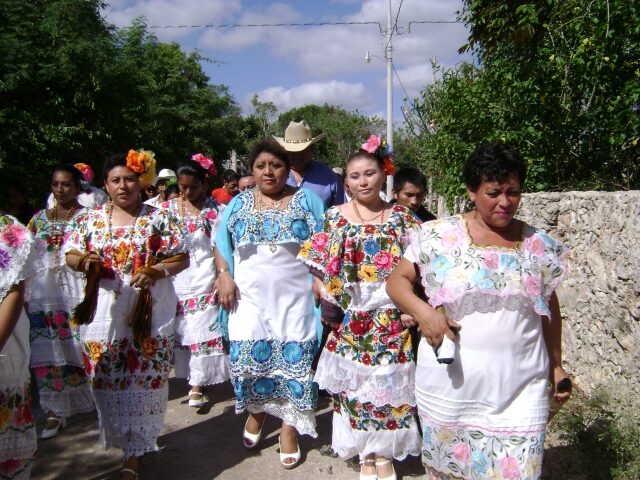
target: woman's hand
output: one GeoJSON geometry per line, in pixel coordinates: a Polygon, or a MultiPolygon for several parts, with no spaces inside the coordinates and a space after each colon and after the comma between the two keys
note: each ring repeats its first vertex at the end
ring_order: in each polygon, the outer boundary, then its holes
{"type": "Polygon", "coordinates": [[[400,320],[403,326],[408,329],[414,327],[418,325],[415,319],[411,316],[407,314],[402,313],[400,317],[400,320]]]}
{"type": "Polygon", "coordinates": [[[154,282],[153,278],[149,275],[142,273],[138,272],[131,278],[130,285],[137,288],[148,288],[152,286],[154,282]]]}
{"type": "Polygon", "coordinates": [[[437,347],[441,344],[445,335],[453,341],[456,339],[456,333],[452,328],[459,330],[462,326],[457,322],[448,318],[445,314],[425,304],[424,308],[420,310],[420,314],[415,319],[420,328],[422,334],[430,345],[437,347]]]}
{"type": "Polygon", "coordinates": [[[571,378],[566,372],[560,365],[551,369],[550,375],[550,379],[552,386],[551,394],[554,399],[561,404],[565,402],[570,398],[571,394],[571,387],[568,391],[560,392],[557,391],[558,385],[562,380],[571,378]]]}
{"type": "Polygon", "coordinates": [[[97,254],[93,253],[92,253],[87,256],[87,257],[84,262],[84,270],[85,272],[90,270],[91,266],[96,263],[102,264],[101,263],[101,259],[97,254]]]}
{"type": "Polygon", "coordinates": [[[218,293],[219,303],[224,309],[230,312],[234,311],[240,298],[239,290],[234,280],[228,271],[220,274],[216,280],[218,293]]]}

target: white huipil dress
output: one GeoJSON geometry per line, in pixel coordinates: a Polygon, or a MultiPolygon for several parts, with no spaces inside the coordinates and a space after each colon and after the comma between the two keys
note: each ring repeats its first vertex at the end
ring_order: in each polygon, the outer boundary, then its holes
{"type": "Polygon", "coordinates": [[[144,265],[149,254],[160,260],[184,252],[184,238],[176,218],[144,204],[133,226],[113,226],[109,235],[107,205],[89,211],[77,220],[75,228],[66,245],[66,250],[93,251],[99,254],[103,262],[96,313],[92,323],[80,327],[80,335],[83,346],[83,358],[91,386],[99,417],[101,443],[106,447],[114,446],[122,449],[126,458],[157,450],[157,439],[162,428],[168,397],[168,377],[173,359],[174,325],[177,300],[171,277],[157,280],[151,288],[152,302],[151,337],[140,343],[134,341],[132,329],[128,323],[134,310],[139,291],[129,285],[134,267],[144,265]]]}
{"type": "Polygon", "coordinates": [[[253,191],[246,191],[235,197],[227,207],[220,233],[232,236],[234,248],[233,253],[234,280],[241,294],[236,310],[229,314],[228,326],[230,345],[230,372],[236,395],[236,414],[248,410],[252,413],[266,412],[279,418],[297,429],[299,433],[316,437],[315,409],[317,401],[317,385],[313,382],[311,366],[318,345],[310,275],[307,267],[296,258],[302,242],[308,238],[314,227],[320,210],[314,209],[309,204],[320,205],[320,200],[311,192],[301,189],[294,194],[285,210],[255,210],[253,191]]]}
{"type": "Polygon", "coordinates": [[[546,233],[529,226],[524,227],[522,242],[514,248],[473,245],[463,216],[454,216],[425,224],[413,237],[405,258],[419,266],[426,295],[433,307],[443,306],[447,316],[461,323],[454,362],[448,366],[437,363],[433,350],[423,338],[419,351],[416,378],[416,397],[423,430],[423,459],[425,466],[441,479],[474,479],[494,478],[532,480],[540,478],[544,443],[544,433],[548,415],[548,397],[549,359],[542,331],[541,315],[550,315],[548,300],[564,273],[564,247],[546,233]]]}
{"type": "Polygon", "coordinates": [[[190,266],[175,277],[174,285],[178,300],[175,329],[176,333],[176,343],[174,372],[177,378],[186,378],[192,386],[202,386],[220,383],[229,379],[228,358],[224,351],[224,332],[218,320],[218,308],[214,294],[213,287],[216,277],[216,269],[213,257],[215,238],[221,218],[221,210],[212,198],[208,198],[198,216],[182,216],[181,197],[161,204],[160,208],[166,210],[172,215],[178,218],[185,236],[186,247],[190,256],[190,266]]]}
{"type": "MultiPolygon", "coordinates": [[[[29,479],[31,470],[31,460],[36,450],[36,432],[35,423],[32,412],[29,365],[30,352],[29,337],[29,321],[25,310],[22,308],[18,321],[0,353],[0,477],[15,479],[29,479]]],[[[3,301],[14,285],[25,282],[25,301],[28,300],[29,283],[41,266],[33,248],[33,239],[28,230],[13,217],[0,214],[0,302],[3,301]]]]}
{"type": "Polygon", "coordinates": [[[83,299],[84,275],[70,269],[65,263],[64,245],[70,234],[74,219],[87,211],[80,207],[69,222],[59,221],[55,225],[47,216],[47,211],[43,210],[35,214],[28,226],[35,240],[34,248],[44,264],[44,270],[33,279],[28,310],[30,325],[31,358],[30,365],[35,377],[41,408],[46,412],[50,411],[58,417],[68,417],[76,413],[87,412],[95,409],[82,359],[82,348],[77,327],[70,326],[70,315],[73,309],[83,299]],[[59,234],[62,245],[55,246],[56,238],[59,234]]]}

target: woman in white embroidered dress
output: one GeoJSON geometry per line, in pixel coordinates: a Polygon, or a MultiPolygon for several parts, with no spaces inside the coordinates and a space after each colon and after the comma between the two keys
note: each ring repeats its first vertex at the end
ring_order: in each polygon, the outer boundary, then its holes
{"type": "Polygon", "coordinates": [[[176,348],[175,374],[177,378],[187,378],[191,387],[189,394],[189,406],[198,408],[203,406],[205,400],[203,387],[223,382],[229,379],[228,360],[224,352],[224,331],[218,320],[218,309],[215,296],[214,287],[216,272],[213,255],[216,235],[221,218],[217,204],[207,193],[207,174],[215,175],[215,166],[212,160],[197,153],[193,159],[178,166],[177,179],[181,197],[163,203],[160,208],[179,219],[186,241],[186,248],[190,256],[190,267],[177,275],[174,284],[179,299],[176,320],[176,348]]]}
{"type": "Polygon", "coordinates": [[[514,218],[521,198],[521,189],[526,177],[526,163],[518,152],[509,145],[496,143],[480,146],[471,154],[464,167],[463,177],[475,211],[427,223],[413,237],[409,250],[387,282],[387,292],[400,308],[415,318],[425,338],[419,350],[416,378],[416,397],[423,430],[423,460],[431,479],[467,479],[494,478],[532,480],[540,478],[548,409],[549,389],[557,401],[564,402],[570,394],[557,392],[557,385],[567,377],[562,367],[560,310],[555,291],[565,270],[563,245],[549,235],[514,218]],[[453,344],[453,364],[439,364],[430,345],[440,345],[445,335],[453,344]],[[416,266],[420,272],[428,304],[414,294],[413,285],[417,278],[416,266]]]}
{"type": "Polygon", "coordinates": [[[36,430],[32,413],[29,364],[30,351],[29,340],[29,321],[24,308],[26,284],[33,278],[37,258],[32,247],[33,239],[28,230],[14,218],[0,213],[0,477],[12,479],[30,479],[31,459],[36,450],[36,430]]]}
{"type": "Polygon", "coordinates": [[[386,279],[400,259],[406,243],[406,233],[420,222],[409,209],[400,205],[390,205],[379,196],[390,160],[378,136],[372,136],[362,149],[349,157],[346,164],[346,182],[353,199],[346,204],[331,208],[325,212],[323,225],[301,251],[300,256],[308,265],[326,292],[321,302],[323,323],[331,316],[336,323],[321,353],[315,377],[320,387],[334,394],[332,449],[344,459],[359,455],[361,467],[360,478],[364,480],[396,479],[392,459],[402,460],[409,455],[419,456],[420,442],[414,394],[415,363],[410,332],[400,314],[384,291],[386,279]]]}
{"type": "Polygon", "coordinates": [[[188,267],[188,255],[184,253],[184,238],[175,218],[140,202],[141,179],[146,184],[155,173],[155,161],[150,152],[130,150],[128,155],[115,155],[106,161],[103,171],[104,182],[111,201],[79,218],[67,245],[66,263],[73,269],[88,273],[86,297],[74,311],[74,321],[81,323],[80,334],[84,350],[83,356],[99,414],[101,442],[107,447],[116,446],[125,451],[121,478],[137,478],[138,460],[145,452],[158,450],[156,441],[162,427],[168,398],[168,378],[173,356],[174,326],[177,298],[170,277],[188,267]],[[96,297],[92,296],[91,286],[98,279],[96,297]]]}
{"type": "Polygon", "coordinates": [[[220,304],[229,313],[228,326],[230,345],[230,371],[236,394],[236,414],[249,410],[243,438],[245,448],[255,448],[260,440],[266,413],[282,419],[280,438],[280,461],[285,468],[295,468],[301,457],[296,437],[298,433],[315,436],[315,409],[317,401],[317,385],[313,382],[311,364],[318,345],[310,276],[307,267],[296,258],[302,244],[310,235],[323,211],[322,200],[311,191],[287,186],[289,163],[286,152],[273,140],[264,140],[255,147],[250,158],[252,170],[257,187],[240,193],[227,205],[216,241],[216,259],[220,304]]]}
{"type": "Polygon", "coordinates": [[[35,248],[39,257],[43,260],[45,269],[34,278],[28,308],[30,323],[31,360],[30,365],[35,377],[41,407],[47,414],[47,423],[40,437],[46,439],[54,437],[65,424],[66,418],[74,414],[93,410],[94,406],[82,359],[78,328],[70,325],[70,314],[74,306],[83,299],[83,276],[67,267],[64,257],[64,243],[69,237],[74,220],[86,211],[78,202],[77,198],[81,188],[82,175],[74,166],[63,164],[53,168],[51,186],[54,201],[53,207],[36,213],[29,223],[28,227],[35,239],[35,248]]]}

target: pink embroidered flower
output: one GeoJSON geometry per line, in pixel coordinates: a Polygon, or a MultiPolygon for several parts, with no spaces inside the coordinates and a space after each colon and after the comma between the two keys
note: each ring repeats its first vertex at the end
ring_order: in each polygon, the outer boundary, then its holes
{"type": "Polygon", "coordinates": [[[543,254],[545,250],[545,244],[543,240],[535,236],[531,242],[529,242],[528,248],[534,255],[539,256],[543,254]]]}
{"type": "Polygon", "coordinates": [[[37,379],[41,379],[46,378],[48,371],[47,367],[35,367],[34,369],[33,367],[34,373],[37,379]]]}
{"type": "Polygon", "coordinates": [[[0,234],[0,240],[4,243],[11,247],[15,248],[22,244],[25,236],[25,230],[20,226],[16,224],[5,226],[0,234]]]}
{"type": "Polygon", "coordinates": [[[60,378],[56,378],[58,379],[54,379],[52,383],[52,386],[55,390],[60,391],[64,388],[64,381],[60,378]]]}
{"type": "Polygon", "coordinates": [[[512,457],[507,457],[502,460],[502,474],[504,479],[515,479],[520,478],[520,473],[518,465],[518,461],[512,457]]]}
{"type": "Polygon", "coordinates": [[[530,275],[525,277],[524,282],[526,292],[531,295],[541,294],[541,287],[539,277],[530,275]]]}
{"type": "Polygon", "coordinates": [[[312,243],[313,248],[317,251],[322,251],[326,245],[329,239],[328,235],[324,232],[320,232],[314,236],[312,243]]]}
{"type": "Polygon", "coordinates": [[[330,260],[328,264],[327,263],[326,271],[329,276],[333,276],[337,275],[340,271],[341,267],[341,262],[339,257],[335,257],[330,260]]]}
{"type": "Polygon", "coordinates": [[[468,445],[465,443],[458,443],[454,448],[454,456],[457,460],[466,464],[469,462],[470,456],[468,445]]]}
{"type": "Polygon", "coordinates": [[[140,361],[138,357],[137,352],[133,349],[128,349],[126,357],[126,367],[130,373],[134,373],[140,366],[140,361]]]}
{"type": "Polygon", "coordinates": [[[71,333],[69,329],[64,327],[63,328],[59,328],[57,331],[58,337],[59,338],[63,340],[69,338],[71,335],[71,333]]]}
{"type": "Polygon", "coordinates": [[[497,269],[499,265],[499,255],[496,253],[489,253],[484,256],[483,260],[486,267],[490,269],[497,269]]]}
{"type": "Polygon", "coordinates": [[[375,153],[381,144],[381,139],[379,136],[375,135],[371,135],[368,139],[366,143],[362,144],[361,148],[369,153],[375,154],[375,153]]]}
{"type": "Polygon", "coordinates": [[[63,312],[59,312],[61,311],[56,311],[53,315],[53,319],[54,323],[58,326],[62,326],[66,324],[67,319],[63,312]]]}
{"type": "Polygon", "coordinates": [[[390,252],[380,251],[374,255],[373,260],[375,265],[380,269],[387,269],[391,268],[391,264],[392,258],[390,252]]]}
{"type": "Polygon", "coordinates": [[[399,321],[392,321],[389,326],[389,329],[392,334],[398,334],[402,332],[403,328],[402,323],[399,321]]]}
{"type": "Polygon", "coordinates": [[[441,241],[443,246],[447,248],[452,248],[458,246],[461,240],[461,236],[459,234],[456,230],[447,230],[442,234],[441,241]]]}
{"type": "Polygon", "coordinates": [[[197,303],[196,299],[192,298],[189,298],[187,302],[188,309],[192,310],[193,308],[194,310],[197,305],[197,303]]]}
{"type": "Polygon", "coordinates": [[[205,215],[205,218],[210,221],[214,221],[217,217],[217,212],[214,210],[208,210],[205,215]]]}

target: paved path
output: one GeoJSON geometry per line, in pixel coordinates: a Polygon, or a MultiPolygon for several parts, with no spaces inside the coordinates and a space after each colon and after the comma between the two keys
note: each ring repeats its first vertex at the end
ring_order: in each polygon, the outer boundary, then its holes
{"type": "MultiPolygon", "coordinates": [[[[157,480],[207,480],[214,479],[254,480],[283,479],[292,480],[313,479],[356,480],[358,469],[354,461],[346,462],[332,456],[330,449],[332,412],[329,400],[321,397],[317,419],[319,438],[301,437],[300,444],[303,454],[302,462],[297,468],[287,471],[280,466],[278,455],[278,422],[270,416],[265,423],[265,436],[256,452],[247,450],[242,446],[241,433],[247,415],[234,415],[233,389],[229,383],[215,387],[209,393],[212,402],[200,409],[189,408],[187,404],[188,387],[185,381],[171,378],[169,402],[163,432],[157,443],[163,448],[161,452],[146,455],[141,462],[140,480],[152,479],[157,480]]],[[[121,462],[121,453],[118,449],[104,450],[98,443],[97,414],[72,416],[67,426],[58,436],[50,440],[40,440],[32,474],[33,479],[70,479],[116,480],[121,462]]],[[[418,458],[411,457],[404,462],[395,464],[399,478],[423,477],[424,471],[418,458]]],[[[38,417],[39,431],[45,422],[41,411],[38,417]]]]}

